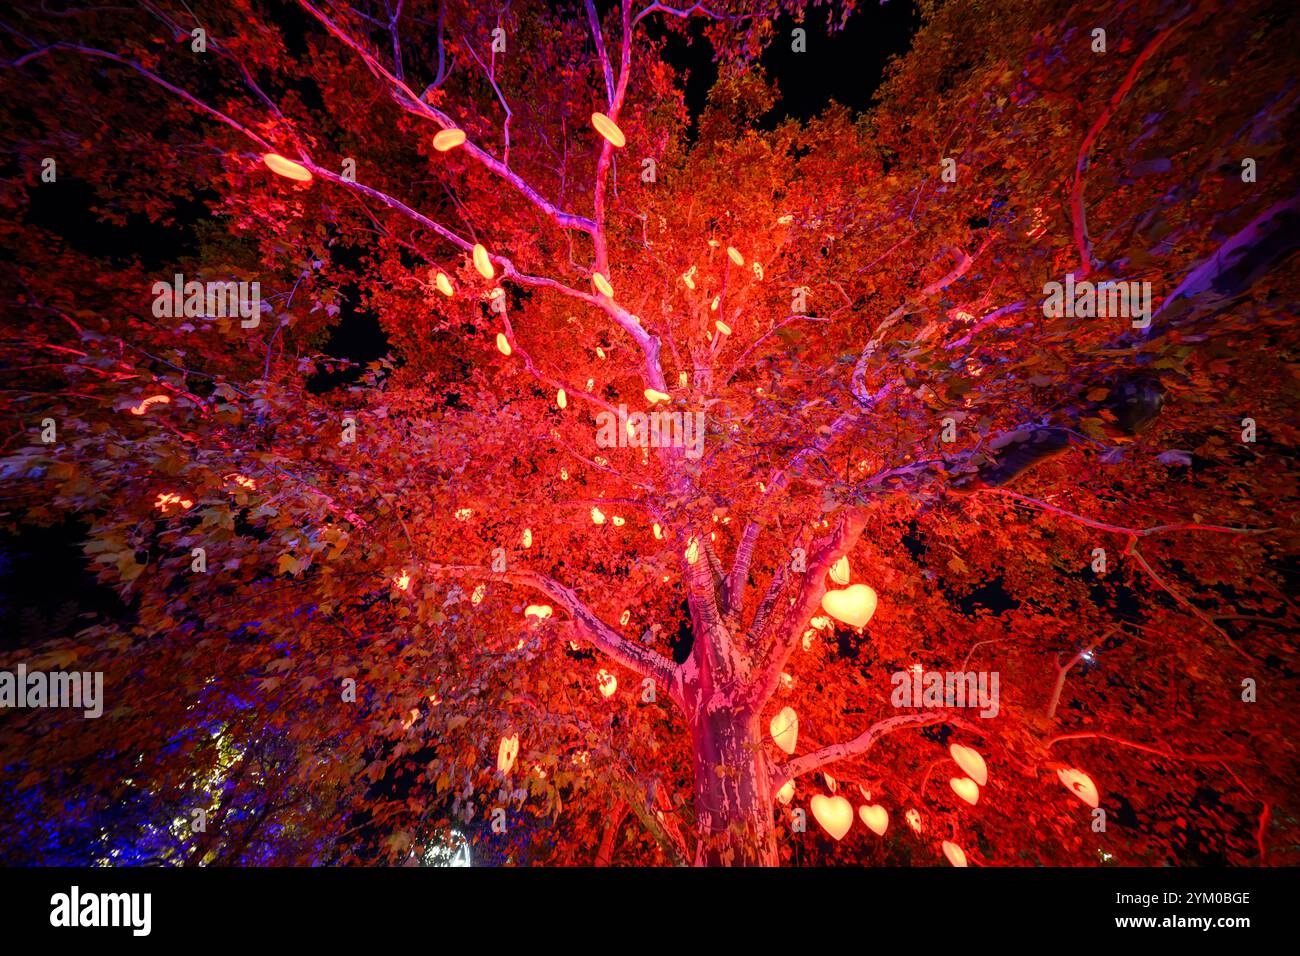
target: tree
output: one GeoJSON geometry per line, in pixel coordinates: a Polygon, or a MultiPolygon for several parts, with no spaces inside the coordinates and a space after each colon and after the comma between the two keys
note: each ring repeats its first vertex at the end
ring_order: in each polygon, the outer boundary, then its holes
{"type": "MultiPolygon", "coordinates": [[[[139,10],[28,11],[6,27],[7,123],[24,130],[5,202],[15,310],[6,339],[15,422],[4,471],[14,525],[84,516],[87,553],[132,614],[41,645],[37,664],[103,668],[118,694],[102,725],[47,736],[40,752],[7,738],[2,759],[36,789],[51,766],[81,765],[90,789],[155,778],[187,793],[212,765],[208,746],[168,752],[159,729],[220,727],[232,754],[256,753],[264,732],[297,761],[247,813],[312,836],[284,855],[407,860],[457,822],[513,860],[749,864],[867,859],[926,863],[1279,862],[1293,846],[1288,695],[1293,690],[1294,348],[1296,173],[1279,160],[1296,104],[1288,58],[1256,26],[1265,15],[1281,36],[1297,15],[1263,5],[926,3],[921,28],[862,115],[833,104],[807,123],[772,115],[782,79],[760,69],[764,47],[796,44],[803,4],[595,5],[396,3],[267,5],[247,0],[200,10],[151,1],[139,10]],[[152,257],[60,238],[47,203],[71,181],[89,186],[97,218],[158,236],[152,257]],[[260,306],[217,316],[165,291],[176,273],[197,282],[262,282],[260,306]],[[898,689],[933,672],[976,674],[997,697],[971,709],[902,699],[898,689]],[[681,44],[712,43],[719,76],[698,116],[687,107],[681,44]],[[823,836],[856,795],[890,814],[886,839],[823,836]],[[371,318],[383,332],[379,356],[363,368],[327,353],[371,318]]],[[[256,859],[234,827],[186,845],[188,861],[256,859]]],[[[831,27],[871,12],[829,9],[831,27]]],[[[811,70],[824,33],[805,30],[811,70]]]]}

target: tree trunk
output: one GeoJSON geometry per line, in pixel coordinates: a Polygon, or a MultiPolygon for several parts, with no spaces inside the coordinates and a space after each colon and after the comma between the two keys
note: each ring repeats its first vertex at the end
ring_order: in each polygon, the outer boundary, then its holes
{"type": "Polygon", "coordinates": [[[691,715],[694,774],[694,793],[699,841],[694,862],[698,866],[777,866],[777,857],[768,764],[763,752],[756,713],[724,707],[714,709],[702,708],[691,715]]]}

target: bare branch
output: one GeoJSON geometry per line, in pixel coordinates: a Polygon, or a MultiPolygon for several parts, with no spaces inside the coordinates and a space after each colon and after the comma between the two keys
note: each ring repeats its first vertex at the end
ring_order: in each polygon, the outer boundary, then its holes
{"type": "Polygon", "coordinates": [[[545,575],[528,570],[495,572],[481,566],[465,565],[448,565],[434,563],[423,565],[423,569],[431,574],[470,575],[522,585],[542,592],[568,612],[579,635],[621,664],[667,688],[675,696],[675,665],[651,649],[627,639],[597,617],[572,589],[545,575]]]}
{"type": "Polygon", "coordinates": [[[875,723],[867,730],[851,741],[831,745],[773,768],[772,773],[772,792],[776,791],[788,781],[842,759],[867,753],[880,738],[896,731],[909,727],[925,726],[948,721],[950,717],[945,712],[935,711],[921,714],[907,714],[886,718],[875,723]]]}

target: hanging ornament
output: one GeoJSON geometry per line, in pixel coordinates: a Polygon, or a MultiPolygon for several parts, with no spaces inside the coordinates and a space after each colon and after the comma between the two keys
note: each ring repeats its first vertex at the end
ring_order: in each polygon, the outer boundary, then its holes
{"type": "Polygon", "coordinates": [[[827,613],[841,622],[857,628],[863,627],[870,621],[876,610],[878,599],[875,591],[867,585],[855,584],[843,590],[828,591],[822,598],[822,607],[827,613]]]}
{"type": "Polygon", "coordinates": [[[473,264],[477,272],[484,278],[491,280],[494,276],[494,269],[487,251],[483,245],[477,243],[473,246],[472,253],[473,264]]]}
{"type": "Polygon", "coordinates": [[[793,780],[789,780],[779,789],[776,796],[782,805],[789,805],[795,794],[795,785],[793,780]]]}
{"type": "Polygon", "coordinates": [[[601,112],[594,112],[591,116],[591,123],[598,133],[612,145],[617,148],[623,148],[626,144],[625,135],[614,121],[601,112]]]}
{"type": "Polygon", "coordinates": [[[435,278],[435,286],[441,293],[448,297],[454,296],[454,289],[450,280],[446,274],[442,272],[438,272],[435,278]]]}
{"type": "Polygon", "coordinates": [[[614,297],[614,291],[611,285],[604,275],[599,272],[593,272],[592,277],[593,284],[600,293],[611,299],[614,297]]]}
{"type": "Polygon", "coordinates": [[[502,736],[499,746],[497,760],[497,770],[503,774],[509,774],[513,768],[518,754],[519,744],[519,737],[517,733],[509,737],[502,736]]]}
{"type": "Polygon", "coordinates": [[[689,565],[693,565],[698,561],[699,555],[699,546],[697,538],[692,538],[689,543],[685,555],[687,561],[689,565]]]}
{"type": "Polygon", "coordinates": [[[566,389],[560,388],[557,392],[556,398],[557,406],[562,410],[567,407],[567,398],[565,390],[566,389]]]}
{"type": "Polygon", "coordinates": [[[433,146],[437,151],[446,152],[463,144],[466,140],[466,135],[463,130],[452,128],[442,130],[433,137],[433,146]]]}
{"type": "Polygon", "coordinates": [[[496,347],[503,355],[509,357],[512,353],[512,348],[507,338],[504,333],[497,333],[496,338],[496,347]]]}
{"type": "Polygon", "coordinates": [[[540,621],[550,618],[553,614],[553,610],[551,606],[547,605],[528,605],[525,609],[524,613],[526,618],[532,617],[540,621]]]}
{"type": "Polygon", "coordinates": [[[971,805],[975,805],[979,798],[979,787],[972,779],[965,777],[952,777],[950,781],[950,786],[959,797],[971,805]]]}
{"type": "Polygon", "coordinates": [[[143,416],[152,405],[164,404],[169,404],[171,400],[170,397],[164,394],[158,394],[145,399],[139,404],[130,408],[131,413],[137,416],[143,416]]]}
{"type": "Polygon", "coordinates": [[[859,816],[863,823],[876,834],[881,836],[885,833],[888,826],[889,818],[887,810],[881,805],[867,805],[859,808],[859,816]]]}
{"type": "Polygon", "coordinates": [[[854,814],[852,806],[848,800],[841,796],[833,796],[815,795],[810,802],[810,807],[818,823],[836,840],[841,840],[851,827],[854,814]]]}
{"type": "Polygon", "coordinates": [[[731,327],[726,323],[720,320],[715,320],[715,326],[718,332],[723,336],[730,335],[732,331],[731,327]]]}
{"type": "Polygon", "coordinates": [[[952,866],[956,867],[963,868],[968,866],[967,858],[961,847],[954,843],[945,840],[942,844],[944,854],[952,866]]]}
{"type": "Polygon", "coordinates": [[[794,754],[798,733],[798,720],[796,712],[792,708],[787,706],[771,719],[769,729],[774,742],[788,755],[794,754]]]}
{"type": "Polygon", "coordinates": [[[744,266],[744,259],[741,253],[734,247],[728,245],[727,249],[727,253],[732,262],[738,266],[744,266]]]}
{"type": "Polygon", "coordinates": [[[914,809],[908,809],[905,814],[905,818],[910,827],[918,834],[922,833],[923,827],[922,819],[918,811],[914,809]]]}
{"type": "Polygon", "coordinates": [[[306,167],[299,163],[275,153],[267,153],[262,158],[265,165],[276,174],[289,179],[300,182],[311,182],[313,178],[312,173],[306,167]]]}
{"type": "Polygon", "coordinates": [[[973,749],[955,743],[950,746],[950,754],[953,759],[964,772],[980,786],[985,786],[987,782],[987,767],[981,755],[973,749]]]}
{"type": "Polygon", "coordinates": [[[1063,768],[1058,770],[1058,777],[1063,785],[1093,810],[1099,806],[1099,793],[1092,779],[1084,772],[1075,768],[1063,768]]]}
{"type": "Polygon", "coordinates": [[[531,548],[533,540],[532,532],[530,528],[524,528],[522,535],[522,546],[526,549],[531,548]]]}
{"type": "Polygon", "coordinates": [[[653,525],[653,534],[655,539],[662,540],[663,538],[663,532],[660,524],[656,522],[653,525]]]}
{"type": "Polygon", "coordinates": [[[847,556],[843,556],[833,565],[830,571],[830,576],[833,582],[840,585],[848,585],[850,578],[850,566],[847,556]]]}
{"type": "Polygon", "coordinates": [[[603,697],[607,699],[613,695],[617,689],[617,677],[604,669],[600,669],[597,674],[599,690],[603,697]]]}
{"type": "Polygon", "coordinates": [[[593,507],[590,512],[593,523],[597,525],[600,525],[604,523],[606,519],[604,513],[597,507],[593,507]]]}

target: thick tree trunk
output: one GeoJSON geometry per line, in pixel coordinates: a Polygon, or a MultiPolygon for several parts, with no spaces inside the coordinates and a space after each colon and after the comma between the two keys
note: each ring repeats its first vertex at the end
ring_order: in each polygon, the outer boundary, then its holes
{"type": "Polygon", "coordinates": [[[699,842],[694,863],[698,866],[775,866],[777,859],[768,763],[764,756],[756,714],[723,707],[695,711],[691,717],[695,785],[694,792],[699,842]]]}

